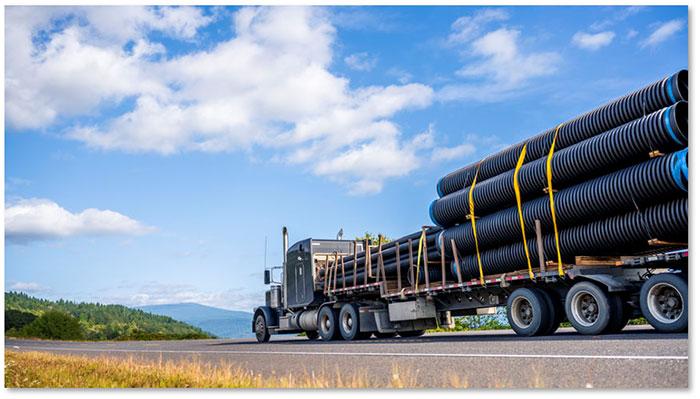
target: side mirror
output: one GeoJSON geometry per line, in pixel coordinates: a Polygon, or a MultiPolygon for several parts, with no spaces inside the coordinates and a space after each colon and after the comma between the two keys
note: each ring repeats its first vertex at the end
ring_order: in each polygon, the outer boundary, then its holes
{"type": "Polygon", "coordinates": [[[269,270],[264,270],[264,283],[265,285],[269,285],[271,281],[271,271],[269,270]]]}

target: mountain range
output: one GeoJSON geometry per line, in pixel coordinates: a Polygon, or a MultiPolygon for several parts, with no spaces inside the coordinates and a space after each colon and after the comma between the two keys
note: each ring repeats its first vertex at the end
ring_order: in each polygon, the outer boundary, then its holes
{"type": "Polygon", "coordinates": [[[179,321],[195,326],[220,338],[244,338],[254,336],[251,331],[252,313],[243,311],[237,311],[224,309],[193,303],[179,303],[175,304],[151,305],[136,307],[148,313],[166,316],[179,321]]]}

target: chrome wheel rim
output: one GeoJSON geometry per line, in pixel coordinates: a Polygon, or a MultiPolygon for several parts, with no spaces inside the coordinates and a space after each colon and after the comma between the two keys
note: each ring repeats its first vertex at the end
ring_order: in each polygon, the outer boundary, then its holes
{"type": "Polygon", "coordinates": [[[256,319],[255,328],[256,326],[256,338],[260,338],[264,337],[265,333],[265,325],[264,318],[260,316],[256,319]]]}
{"type": "Polygon", "coordinates": [[[326,334],[330,332],[332,325],[329,315],[324,314],[321,316],[321,320],[320,327],[324,334],[326,334]]]}
{"type": "Polygon", "coordinates": [[[343,314],[342,319],[342,323],[341,323],[345,332],[351,332],[353,327],[353,320],[351,314],[347,312],[343,314]]]}
{"type": "Polygon", "coordinates": [[[572,301],[572,311],[575,321],[581,325],[589,327],[595,324],[598,319],[600,311],[600,307],[595,297],[589,291],[581,291],[576,293],[572,301]]]}
{"type": "Polygon", "coordinates": [[[511,317],[515,324],[520,328],[524,329],[530,326],[533,320],[534,315],[534,311],[532,305],[528,299],[522,296],[519,296],[513,300],[511,307],[511,317]]]}
{"type": "Polygon", "coordinates": [[[682,296],[678,290],[672,285],[665,283],[657,283],[651,287],[647,296],[647,305],[650,312],[654,318],[660,322],[668,324],[672,323],[679,319],[683,313],[684,309],[684,305],[682,296]]]}

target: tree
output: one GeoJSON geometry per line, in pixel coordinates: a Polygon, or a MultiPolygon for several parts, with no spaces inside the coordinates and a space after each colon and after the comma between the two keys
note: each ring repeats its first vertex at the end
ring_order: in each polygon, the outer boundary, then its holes
{"type": "Polygon", "coordinates": [[[374,246],[379,245],[379,236],[381,236],[382,240],[381,239],[382,244],[389,243],[387,242],[393,241],[388,237],[384,236],[383,234],[379,233],[375,236],[374,234],[369,232],[365,232],[364,236],[355,238],[356,241],[360,241],[365,242],[363,241],[368,240],[370,244],[374,246]]]}
{"type": "Polygon", "coordinates": [[[74,340],[83,339],[85,334],[79,322],[75,317],[63,312],[55,310],[48,310],[29,324],[23,327],[20,331],[20,335],[32,337],[51,339],[74,340]]]}
{"type": "Polygon", "coordinates": [[[34,314],[29,312],[25,312],[13,309],[9,309],[5,311],[5,332],[13,328],[18,330],[29,324],[34,321],[38,317],[34,314]]]}

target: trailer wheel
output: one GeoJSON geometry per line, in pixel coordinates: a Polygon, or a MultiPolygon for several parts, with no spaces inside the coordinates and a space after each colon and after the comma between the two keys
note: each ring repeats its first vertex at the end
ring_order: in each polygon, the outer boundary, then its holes
{"type": "Polygon", "coordinates": [[[318,314],[317,323],[319,334],[323,341],[328,341],[338,339],[340,336],[338,325],[338,311],[329,306],[323,306],[318,314]]]}
{"type": "Polygon", "coordinates": [[[536,334],[538,335],[551,335],[559,328],[565,317],[565,311],[560,297],[556,292],[543,289],[539,289],[540,292],[545,301],[546,308],[549,315],[549,322],[547,325],[543,325],[544,329],[536,334]]]}
{"type": "Polygon", "coordinates": [[[587,281],[576,283],[567,293],[566,302],[566,308],[567,318],[575,329],[580,333],[586,335],[596,335],[602,333],[608,327],[611,317],[611,300],[608,294],[596,285],[587,281]]]}
{"type": "Polygon", "coordinates": [[[259,343],[264,343],[270,341],[270,334],[266,324],[265,316],[261,313],[256,316],[255,321],[255,332],[256,338],[259,343]]]}
{"type": "Polygon", "coordinates": [[[319,335],[318,331],[314,331],[316,330],[312,331],[305,331],[305,333],[308,339],[313,341],[318,339],[319,335]]]}
{"type": "Polygon", "coordinates": [[[425,334],[425,330],[416,330],[412,331],[407,331],[399,332],[398,334],[402,337],[406,338],[411,337],[419,337],[425,334]]]}
{"type": "Polygon", "coordinates": [[[629,321],[631,316],[631,310],[627,304],[623,296],[619,294],[610,294],[609,296],[611,304],[611,314],[609,323],[604,332],[607,333],[618,333],[622,331],[629,321]]]}
{"type": "Polygon", "coordinates": [[[543,293],[539,290],[528,288],[519,288],[509,295],[507,303],[507,318],[512,329],[520,336],[533,336],[545,331],[550,325],[551,316],[543,293]]]}
{"type": "Polygon", "coordinates": [[[381,339],[393,338],[397,336],[399,334],[396,332],[387,332],[389,333],[374,332],[373,334],[376,338],[381,339]]]}
{"type": "Polygon", "coordinates": [[[348,303],[343,305],[339,313],[339,318],[338,323],[341,336],[346,340],[361,339],[362,335],[360,331],[360,326],[359,307],[355,304],[348,303]]]}
{"type": "Polygon", "coordinates": [[[671,273],[662,273],[651,277],[643,284],[640,294],[640,306],[643,315],[656,330],[664,332],[680,332],[685,331],[688,327],[688,288],[687,281],[677,274],[671,273]]]}

